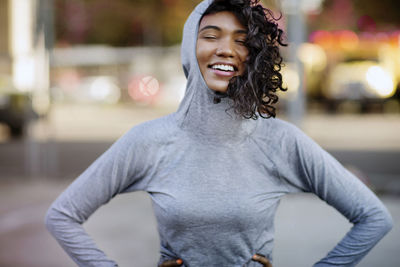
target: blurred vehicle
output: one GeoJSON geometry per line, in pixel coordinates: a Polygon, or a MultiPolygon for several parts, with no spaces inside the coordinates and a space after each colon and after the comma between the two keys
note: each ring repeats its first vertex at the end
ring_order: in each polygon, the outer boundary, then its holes
{"type": "Polygon", "coordinates": [[[390,98],[395,94],[398,82],[393,72],[376,59],[362,60],[364,59],[352,59],[345,62],[339,63],[329,73],[326,86],[322,88],[323,94],[327,100],[328,98],[333,108],[334,108],[343,101],[357,101],[361,106],[363,111],[369,103],[381,103],[390,98]]]}
{"type": "Polygon", "coordinates": [[[399,45],[400,32],[382,32],[374,33],[364,32],[356,33],[348,30],[334,31],[328,31],[318,30],[310,34],[310,41],[324,51],[326,58],[326,63],[324,68],[307,67],[311,58],[315,58],[309,49],[302,51],[299,56],[304,64],[306,71],[307,95],[312,100],[320,101],[330,111],[336,111],[342,107],[349,108],[353,111],[386,111],[388,106],[397,106],[393,110],[399,110],[400,104],[400,49],[399,45]]]}
{"type": "Polygon", "coordinates": [[[25,131],[25,129],[30,120],[34,119],[38,117],[36,113],[32,110],[32,104],[30,96],[26,93],[20,92],[13,88],[10,81],[11,79],[8,77],[2,76],[4,77],[0,77],[0,123],[4,123],[9,127],[10,131],[11,137],[16,138],[22,137],[25,131]]]}

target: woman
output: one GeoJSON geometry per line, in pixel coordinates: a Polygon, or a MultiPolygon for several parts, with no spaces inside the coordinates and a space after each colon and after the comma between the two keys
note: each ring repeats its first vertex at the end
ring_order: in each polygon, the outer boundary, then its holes
{"type": "Polygon", "coordinates": [[[48,229],[77,264],[81,266],[117,266],[94,243],[81,226],[96,209],[120,193],[142,190],[148,192],[152,199],[160,237],[160,266],[234,266],[271,266],[274,234],[274,216],[281,197],[291,192],[312,192],[334,207],[355,224],[342,240],[322,259],[314,266],[355,266],[391,228],[392,222],[387,210],[373,193],[326,152],[294,126],[275,118],[252,120],[259,116],[267,118],[276,116],[272,104],[277,101],[276,91],[283,89],[279,72],[281,61],[278,48],[282,34],[269,14],[254,0],[206,0],[197,6],[185,24],[182,48],[183,68],[188,81],[185,97],[175,113],[134,127],[98,159],[59,196],[49,209],[46,220],[48,229]]]}

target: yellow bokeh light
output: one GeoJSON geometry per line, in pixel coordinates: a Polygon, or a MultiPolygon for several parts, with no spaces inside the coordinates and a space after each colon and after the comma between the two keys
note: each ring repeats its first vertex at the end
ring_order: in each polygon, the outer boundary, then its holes
{"type": "Polygon", "coordinates": [[[339,33],[339,44],[342,49],[349,50],[355,49],[358,47],[359,41],[357,34],[351,31],[344,30],[339,33]]]}
{"type": "Polygon", "coordinates": [[[306,68],[310,70],[321,71],[326,67],[327,63],[327,58],[326,54],[324,50],[321,46],[314,44],[309,43],[305,43],[300,46],[300,47],[297,54],[301,62],[303,63],[306,68]]]}
{"type": "Polygon", "coordinates": [[[283,67],[281,72],[283,80],[283,86],[288,89],[285,93],[285,97],[292,98],[296,97],[297,94],[299,89],[300,83],[300,78],[298,72],[297,72],[292,64],[288,64],[283,67]]]}
{"type": "Polygon", "coordinates": [[[379,66],[372,66],[367,70],[366,75],[366,79],[368,83],[380,96],[385,97],[389,97],[393,95],[395,90],[392,75],[379,66]]]}

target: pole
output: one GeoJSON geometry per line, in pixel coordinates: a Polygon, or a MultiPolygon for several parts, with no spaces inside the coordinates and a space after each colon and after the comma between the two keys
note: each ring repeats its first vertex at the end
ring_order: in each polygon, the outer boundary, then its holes
{"type": "Polygon", "coordinates": [[[287,31],[289,43],[289,54],[288,61],[294,63],[294,65],[299,77],[299,86],[296,91],[293,97],[289,100],[288,111],[288,119],[293,123],[300,127],[301,127],[305,113],[306,99],[305,101],[304,78],[304,67],[297,54],[300,47],[305,40],[305,34],[306,30],[304,14],[301,7],[301,1],[295,0],[286,0],[285,3],[285,12],[287,15],[288,22],[287,25],[287,31]]]}

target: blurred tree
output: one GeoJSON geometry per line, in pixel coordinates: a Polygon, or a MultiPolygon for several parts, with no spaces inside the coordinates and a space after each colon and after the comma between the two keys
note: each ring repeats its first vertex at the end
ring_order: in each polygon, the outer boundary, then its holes
{"type": "Polygon", "coordinates": [[[81,43],[87,40],[87,33],[89,26],[88,16],[83,2],[78,0],[72,0],[68,1],[64,0],[59,0],[55,2],[55,19],[56,43],[81,43]]]}
{"type": "Polygon", "coordinates": [[[56,24],[56,40],[59,45],[64,43],[73,44],[92,44],[97,43],[118,46],[151,45],[172,45],[180,42],[183,24],[189,14],[194,7],[201,0],[115,0],[111,1],[107,0],[55,0],[56,24]]]}
{"type": "Polygon", "coordinates": [[[323,5],[322,12],[318,14],[311,14],[309,17],[309,26],[310,30],[321,29],[321,28],[329,30],[345,29],[365,31],[382,30],[392,30],[398,28],[400,25],[400,17],[397,12],[400,10],[400,0],[382,0],[378,1],[374,0],[325,0],[323,5]]]}
{"type": "Polygon", "coordinates": [[[87,1],[85,6],[88,14],[89,26],[86,42],[91,43],[106,43],[115,46],[123,46],[132,45],[136,43],[140,43],[142,40],[142,28],[141,21],[137,19],[135,15],[139,11],[127,1],[95,0],[97,1],[87,1]]]}
{"type": "Polygon", "coordinates": [[[309,14],[309,30],[313,31],[317,29],[333,30],[342,29],[353,29],[355,26],[355,15],[353,5],[351,0],[325,0],[320,14],[309,14]]]}
{"type": "Polygon", "coordinates": [[[369,16],[373,19],[379,24],[392,25],[398,27],[400,26],[400,18],[399,14],[400,8],[400,0],[382,0],[378,1],[368,0],[353,0],[354,6],[359,15],[365,15],[369,16]]]}

